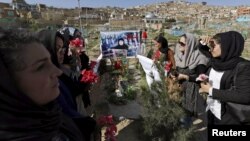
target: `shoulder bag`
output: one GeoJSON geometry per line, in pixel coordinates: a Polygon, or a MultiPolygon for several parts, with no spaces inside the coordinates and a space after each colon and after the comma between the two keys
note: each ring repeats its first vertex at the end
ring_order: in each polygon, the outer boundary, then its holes
{"type": "MultiPolygon", "coordinates": [[[[250,123],[250,105],[239,104],[237,103],[227,102],[229,112],[235,117],[242,123],[250,123]]],[[[233,84],[231,88],[232,90],[236,89],[235,82],[236,84],[236,77],[238,72],[238,68],[239,64],[237,64],[233,80],[233,84]]]]}

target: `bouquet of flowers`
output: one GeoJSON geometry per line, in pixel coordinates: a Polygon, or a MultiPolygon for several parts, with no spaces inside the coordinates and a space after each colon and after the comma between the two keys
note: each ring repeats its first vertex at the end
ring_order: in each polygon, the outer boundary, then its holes
{"type": "Polygon", "coordinates": [[[114,67],[117,71],[118,70],[122,69],[122,64],[121,60],[116,60],[118,61],[115,61],[114,67]]]}
{"type": "Polygon", "coordinates": [[[204,74],[200,74],[196,79],[196,81],[204,82],[207,83],[208,81],[209,76],[208,78],[208,76],[204,74]]]}
{"type": "Polygon", "coordinates": [[[91,70],[93,70],[97,64],[97,62],[96,61],[92,61],[91,59],[90,65],[89,65],[91,70]]]}
{"type": "Polygon", "coordinates": [[[92,70],[88,70],[84,69],[81,73],[82,75],[81,82],[88,83],[96,83],[98,81],[98,77],[92,70]]]}
{"type": "Polygon", "coordinates": [[[172,67],[172,63],[171,62],[167,62],[165,65],[165,69],[167,72],[171,72],[170,71],[172,67]]]}
{"type": "Polygon", "coordinates": [[[75,54],[79,55],[79,52],[83,49],[84,45],[83,44],[83,40],[79,38],[75,38],[77,39],[70,40],[69,47],[68,56],[74,55],[75,54]]]}
{"type": "MultiPolygon", "coordinates": [[[[196,78],[196,81],[199,81],[204,83],[208,83],[209,79],[209,77],[208,76],[204,74],[200,74],[199,77],[196,78]]],[[[207,99],[207,94],[203,92],[199,91],[200,95],[205,99],[207,99]]]]}
{"type": "Polygon", "coordinates": [[[98,119],[97,122],[99,126],[104,127],[104,126],[106,127],[105,136],[105,141],[116,141],[115,135],[117,132],[117,128],[113,120],[113,116],[111,115],[107,116],[103,116],[98,119]]]}
{"type": "Polygon", "coordinates": [[[161,57],[161,53],[158,49],[153,55],[152,59],[155,60],[160,60],[161,57]]]}
{"type": "Polygon", "coordinates": [[[70,40],[70,45],[71,45],[75,47],[83,47],[83,40],[79,38],[75,38],[77,39],[70,40]]]}

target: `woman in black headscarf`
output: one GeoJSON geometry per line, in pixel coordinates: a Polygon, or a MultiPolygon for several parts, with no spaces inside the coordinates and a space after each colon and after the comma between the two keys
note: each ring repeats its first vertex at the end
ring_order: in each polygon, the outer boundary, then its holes
{"type": "Polygon", "coordinates": [[[123,38],[119,38],[121,39],[118,39],[118,43],[117,46],[116,46],[111,49],[121,49],[128,50],[128,45],[126,45],[123,38]]]}
{"type": "MultiPolygon", "coordinates": [[[[59,103],[62,108],[62,110],[67,116],[71,117],[83,134],[86,141],[90,140],[90,136],[93,131],[94,131],[96,123],[94,119],[88,116],[84,116],[79,113],[77,107],[76,96],[83,93],[83,89],[81,84],[77,83],[74,81],[68,76],[67,76],[64,71],[63,73],[59,78],[60,85],[59,87],[60,91],[60,95],[57,99],[59,103]]],[[[44,29],[37,33],[40,38],[39,38],[49,52],[51,56],[51,59],[55,65],[60,69],[63,62],[64,51],[63,42],[63,38],[60,33],[52,30],[48,30],[44,29]]]]}
{"type": "Polygon", "coordinates": [[[17,141],[63,141],[67,140],[74,141],[83,141],[81,133],[75,125],[72,120],[63,115],[59,107],[55,101],[56,97],[59,95],[58,82],[57,78],[62,72],[52,64],[50,60],[50,55],[40,42],[31,34],[18,31],[7,31],[0,29],[0,85],[0,140],[17,141]]]}
{"type": "MultiPolygon", "coordinates": [[[[58,33],[64,38],[63,45],[63,49],[64,47],[65,51],[63,59],[63,63],[60,63],[60,66],[63,71],[67,76],[65,78],[65,75],[62,75],[61,80],[65,81],[63,82],[68,82],[67,84],[73,92],[71,93],[74,95],[74,99],[82,93],[85,93],[81,96],[77,98],[81,98],[84,103],[85,108],[91,105],[91,102],[89,94],[89,84],[86,84],[82,82],[80,84],[79,82],[82,77],[81,73],[80,72],[85,69],[90,69],[89,64],[89,58],[86,54],[84,48],[84,42],[82,37],[81,36],[81,32],[77,29],[73,27],[65,27],[60,29],[59,29],[58,33]],[[79,88],[74,88],[74,86],[70,84],[72,83],[70,79],[69,81],[68,76],[72,77],[70,78],[74,81],[73,83],[77,83],[80,85],[79,88]]],[[[47,36],[43,36],[44,39],[47,36]]]]}
{"type": "Polygon", "coordinates": [[[210,68],[207,74],[209,75],[209,83],[201,83],[201,87],[200,91],[208,93],[207,101],[208,119],[209,124],[247,124],[241,122],[234,114],[230,109],[227,102],[239,103],[240,104],[250,105],[250,89],[249,85],[250,81],[250,62],[240,57],[243,51],[244,47],[244,40],[243,36],[239,33],[235,31],[230,31],[228,32],[219,33],[212,37],[212,39],[206,38],[202,39],[199,47],[201,52],[207,56],[211,58],[210,68]],[[233,85],[236,89],[231,89],[233,85]],[[234,77],[237,78],[234,83],[234,77]]]}

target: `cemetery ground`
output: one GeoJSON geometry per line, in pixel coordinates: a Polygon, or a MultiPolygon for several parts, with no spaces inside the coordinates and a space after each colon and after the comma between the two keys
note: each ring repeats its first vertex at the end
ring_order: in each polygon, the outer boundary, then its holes
{"type": "MultiPolygon", "coordinates": [[[[117,104],[112,103],[107,99],[110,94],[107,88],[107,84],[112,81],[108,73],[104,74],[101,80],[92,87],[91,94],[91,99],[92,105],[86,109],[86,110],[89,115],[93,115],[97,118],[103,115],[113,115],[118,131],[116,134],[117,141],[145,141],[148,139],[144,135],[143,122],[141,117],[143,113],[143,106],[141,98],[141,95],[138,84],[141,79],[142,73],[137,70],[136,67],[139,61],[133,58],[129,65],[130,71],[130,75],[134,80],[132,85],[138,88],[138,92],[137,90],[135,99],[131,100],[127,100],[126,103],[115,103],[117,104]]],[[[207,141],[206,116],[205,112],[197,116],[197,118],[193,118],[193,125],[195,126],[194,135],[194,141],[207,141]]],[[[96,60],[100,54],[99,44],[95,44],[94,46],[88,49],[88,54],[91,60],[96,60]]],[[[245,48],[242,56],[247,59],[250,59],[250,39],[247,39],[245,43],[245,48]]],[[[105,128],[102,131],[102,137],[100,140],[105,141],[104,136],[105,128]]],[[[173,50],[174,46],[171,46],[173,50]]],[[[150,48],[152,47],[147,47],[150,48]]],[[[95,139],[98,140],[100,139],[95,139]]]]}
{"type": "MultiPolygon", "coordinates": [[[[140,84],[143,77],[143,72],[138,69],[138,64],[139,66],[138,60],[134,58],[135,59],[130,59],[128,68],[129,86],[132,86],[132,94],[130,98],[120,98],[116,99],[116,95],[114,87],[112,91],[112,86],[115,86],[114,81],[110,73],[106,72],[101,76],[99,81],[92,87],[90,96],[92,105],[85,110],[90,115],[94,116],[98,121],[98,117],[112,115],[118,131],[117,130],[116,137],[117,141],[152,141],[148,137],[144,132],[142,116],[144,112],[142,96],[140,88],[140,84]]],[[[195,127],[194,132],[194,136],[193,141],[207,141],[206,128],[206,121],[204,112],[197,118],[192,119],[193,123],[195,127]]],[[[101,133],[101,137],[96,137],[95,140],[98,141],[105,141],[105,128],[102,128],[101,133]]],[[[152,140],[158,141],[162,141],[156,138],[152,140]]],[[[110,64],[106,66],[109,67],[110,64]]]]}

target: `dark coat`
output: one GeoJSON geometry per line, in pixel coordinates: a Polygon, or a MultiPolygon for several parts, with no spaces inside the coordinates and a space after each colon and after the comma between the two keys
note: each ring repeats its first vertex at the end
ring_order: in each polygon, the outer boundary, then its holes
{"type": "MultiPolygon", "coordinates": [[[[0,57],[0,117],[0,141],[42,141],[61,140],[80,141],[84,141],[82,135],[80,131],[73,122],[73,121],[63,114],[59,106],[55,100],[45,105],[38,105],[33,102],[28,96],[20,91],[16,85],[15,82],[6,64],[6,60],[0,57]]],[[[1,33],[0,42],[2,43],[6,40],[15,39],[14,35],[18,37],[22,34],[17,31],[12,33],[0,31],[1,33]]],[[[1,57],[3,54],[10,55],[10,48],[0,48],[1,57]]],[[[19,42],[14,42],[17,44],[19,42]]]]}
{"type": "Polygon", "coordinates": [[[209,117],[212,119],[209,122],[213,124],[241,124],[229,111],[228,106],[225,102],[232,102],[237,103],[250,105],[250,86],[249,88],[250,80],[250,62],[243,59],[242,58],[238,65],[237,64],[238,69],[238,73],[236,75],[236,80],[235,85],[236,89],[234,90],[230,89],[233,84],[233,80],[235,73],[235,69],[233,70],[229,70],[225,71],[221,79],[220,88],[221,89],[213,89],[213,91],[212,98],[220,100],[222,104],[222,115],[221,120],[217,119],[213,116],[210,113],[209,117]]]}

